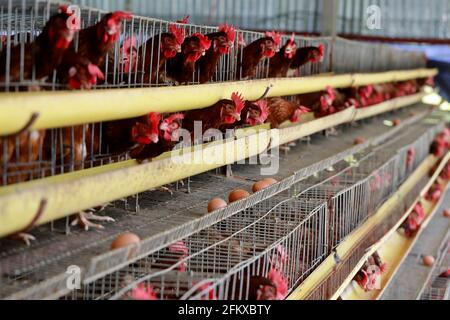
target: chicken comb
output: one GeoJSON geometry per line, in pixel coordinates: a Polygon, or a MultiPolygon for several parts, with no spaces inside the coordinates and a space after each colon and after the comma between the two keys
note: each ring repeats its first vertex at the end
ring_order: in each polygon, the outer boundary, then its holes
{"type": "Polygon", "coordinates": [[[99,79],[104,80],[104,75],[102,71],[101,71],[97,65],[90,63],[89,63],[88,67],[88,71],[91,76],[95,77],[95,79],[99,79]]]}
{"type": "Polygon", "coordinates": [[[328,95],[329,95],[332,100],[334,100],[336,97],[336,93],[333,87],[329,86],[327,86],[325,90],[328,95]]]}
{"type": "Polygon", "coordinates": [[[165,119],[166,120],[170,122],[171,122],[184,119],[185,115],[181,113],[176,113],[178,114],[173,114],[165,119]]]}
{"type": "Polygon", "coordinates": [[[288,283],[286,279],[281,272],[273,268],[268,272],[268,276],[267,278],[272,281],[275,285],[277,289],[277,300],[283,300],[286,296],[288,292],[288,283]]]}
{"type": "Polygon", "coordinates": [[[268,118],[269,112],[268,104],[267,100],[263,99],[264,100],[259,100],[254,103],[256,105],[259,107],[261,113],[259,118],[264,120],[264,121],[268,118]]]}
{"type": "Polygon", "coordinates": [[[276,46],[280,46],[282,40],[281,38],[281,34],[275,31],[269,32],[268,31],[265,33],[266,37],[271,37],[273,40],[276,46]]]}
{"type": "Polygon", "coordinates": [[[323,58],[325,53],[325,46],[322,44],[321,43],[318,47],[320,56],[321,57],[323,58]]]}
{"type": "Polygon", "coordinates": [[[299,105],[298,109],[299,109],[302,114],[305,114],[311,112],[311,109],[302,105],[299,105]]]}
{"type": "Polygon", "coordinates": [[[208,282],[201,285],[200,285],[199,289],[202,293],[203,292],[207,290],[207,299],[206,298],[203,298],[203,300],[217,300],[217,298],[214,294],[214,291],[212,287],[211,289],[209,288],[213,286],[213,284],[212,282],[208,282]]]}
{"type": "Polygon", "coordinates": [[[246,43],[243,36],[243,33],[239,33],[238,38],[238,50],[240,46],[241,46],[245,47],[246,45],[246,43]]]}
{"type": "Polygon", "coordinates": [[[132,18],[132,14],[131,12],[121,11],[116,11],[111,13],[111,18],[109,19],[120,20],[128,20],[132,18]]]}
{"type": "Polygon", "coordinates": [[[200,33],[196,33],[191,36],[193,37],[197,37],[199,39],[200,43],[200,45],[205,51],[209,49],[211,45],[211,40],[206,36],[200,33]]]}
{"type": "Polygon", "coordinates": [[[69,16],[70,16],[76,13],[76,6],[73,5],[61,4],[58,9],[58,13],[63,13],[69,16]]]}
{"type": "Polygon", "coordinates": [[[291,35],[291,36],[288,41],[290,44],[295,43],[295,34],[294,31],[291,35]]]}
{"type": "Polygon", "coordinates": [[[224,24],[222,25],[220,25],[218,31],[226,33],[227,37],[227,38],[230,42],[234,42],[236,37],[236,30],[232,25],[224,24]]]}
{"type": "Polygon", "coordinates": [[[180,45],[184,42],[185,36],[185,32],[184,28],[180,27],[176,26],[178,25],[171,24],[169,27],[170,34],[171,32],[175,38],[176,42],[180,45]]]}
{"type": "Polygon", "coordinates": [[[161,119],[161,114],[157,112],[150,112],[148,115],[148,120],[153,124],[158,123],[158,125],[161,119]]]}
{"type": "Polygon", "coordinates": [[[183,254],[184,256],[188,256],[189,250],[185,244],[184,241],[179,241],[170,245],[168,248],[170,252],[179,252],[183,254]]]}
{"type": "Polygon", "coordinates": [[[242,95],[237,92],[233,92],[231,96],[231,100],[232,100],[235,106],[237,114],[238,113],[240,113],[244,107],[245,104],[243,99],[242,95]]]}
{"type": "Polygon", "coordinates": [[[190,16],[188,15],[184,17],[180,20],[177,20],[177,23],[186,24],[190,23],[189,22],[189,20],[190,16]]]}
{"type": "Polygon", "coordinates": [[[131,297],[135,300],[156,300],[158,299],[156,294],[154,291],[152,286],[148,287],[141,283],[141,284],[136,287],[136,288],[132,290],[131,297]]]}
{"type": "MultiPolygon", "coordinates": [[[[60,13],[69,14],[67,13],[68,9],[68,5],[66,4],[61,4],[58,9],[58,13],[60,13]]],[[[74,12],[70,13],[73,14],[73,13],[74,12]]]]}

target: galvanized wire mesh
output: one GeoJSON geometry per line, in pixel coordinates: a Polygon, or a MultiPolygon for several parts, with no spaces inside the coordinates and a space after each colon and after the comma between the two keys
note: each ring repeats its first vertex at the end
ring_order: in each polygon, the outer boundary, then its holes
{"type": "MultiPolygon", "coordinates": [[[[159,0],[155,1],[133,0],[124,1],[86,0],[75,0],[71,2],[109,10],[131,10],[141,15],[173,20],[185,15],[191,15],[193,22],[200,24],[214,25],[221,21],[235,24],[248,29],[277,29],[301,32],[316,33],[321,33],[322,15],[324,2],[320,0],[316,1],[294,0],[260,0],[256,1],[240,0],[177,0],[169,1],[159,0]]],[[[448,0],[433,0],[429,2],[418,0],[340,0],[338,11],[338,32],[344,34],[396,37],[407,38],[431,38],[444,39],[448,38],[450,6],[448,0]],[[368,22],[370,16],[374,14],[373,6],[380,11],[380,25],[374,25],[368,22]]]]}
{"type": "Polygon", "coordinates": [[[72,3],[101,8],[105,10],[130,10],[144,16],[154,17],[169,20],[177,19],[181,16],[190,15],[192,21],[197,24],[210,25],[216,25],[223,22],[234,24],[244,28],[256,30],[274,29],[285,30],[294,30],[315,33],[319,32],[321,11],[324,1],[286,0],[277,1],[273,0],[206,0],[176,0],[166,1],[162,0],[150,1],[142,1],[138,0],[124,1],[80,0],[76,0],[72,3]]]}
{"type": "MultiPolygon", "coordinates": [[[[257,277],[266,277],[275,270],[281,273],[291,290],[310,274],[319,263],[350,233],[364,222],[398,186],[400,180],[395,178],[396,165],[406,165],[398,161],[400,154],[408,150],[397,151],[398,145],[392,147],[390,156],[370,153],[363,157],[358,166],[349,166],[334,174],[324,173],[328,178],[318,183],[309,185],[302,181],[276,196],[260,202],[245,210],[184,239],[177,244],[187,251],[166,248],[143,258],[125,268],[87,284],[84,289],[65,296],[68,299],[127,299],[132,298],[134,288],[139,285],[154,290],[157,299],[210,299],[214,298],[243,300],[252,298],[252,282],[257,277]],[[371,191],[378,175],[383,175],[382,183],[375,185],[375,190],[371,191]]],[[[354,263],[346,262],[347,269],[340,267],[341,277],[345,277],[367,247],[382,236],[398,219],[398,213],[375,233],[370,235],[370,241],[365,242],[353,259],[354,263]]],[[[334,278],[318,289],[320,298],[326,298],[340,283],[334,278]]],[[[424,135],[430,138],[437,130],[433,127],[424,135]]],[[[405,203],[399,203],[397,212],[401,212],[405,203]]],[[[417,141],[407,146],[413,149],[417,141]]]]}
{"type": "Polygon", "coordinates": [[[448,233],[445,240],[440,247],[436,261],[430,276],[427,282],[422,289],[418,295],[418,299],[423,300],[450,300],[450,281],[449,277],[444,275],[445,271],[448,273],[450,262],[450,233],[448,233]]]}

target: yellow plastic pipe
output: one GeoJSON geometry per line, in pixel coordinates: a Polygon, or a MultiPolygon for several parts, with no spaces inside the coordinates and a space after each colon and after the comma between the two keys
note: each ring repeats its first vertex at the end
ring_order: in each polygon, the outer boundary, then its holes
{"type": "Polygon", "coordinates": [[[52,128],[133,117],[143,115],[151,111],[160,112],[174,112],[207,107],[222,99],[230,97],[231,93],[237,91],[243,94],[245,99],[252,100],[260,98],[269,86],[268,96],[282,96],[319,91],[329,86],[338,88],[426,77],[436,75],[437,69],[418,69],[403,71],[392,71],[379,73],[315,76],[296,78],[269,79],[171,87],[118,89],[114,90],[74,91],[48,91],[34,92],[0,93],[0,135],[10,134],[18,131],[26,125],[34,113],[40,114],[31,129],[52,128]]]}
{"type": "Polygon", "coordinates": [[[0,237],[10,235],[22,230],[29,225],[35,219],[42,200],[46,201],[45,208],[35,225],[43,224],[86,209],[179,180],[260,154],[268,147],[270,139],[270,131],[264,130],[259,133],[233,140],[228,140],[224,143],[214,142],[200,148],[186,149],[180,154],[172,153],[172,158],[166,154],[155,160],[148,163],[138,165],[135,161],[128,161],[65,174],[0,188],[0,237]]]}
{"type": "MultiPolygon", "coordinates": [[[[224,146],[213,143],[205,146],[204,151],[188,149],[184,151],[187,155],[203,154],[204,162],[193,164],[175,163],[168,157],[170,153],[164,155],[147,164],[138,165],[135,161],[126,161],[59,175],[0,188],[0,237],[17,232],[28,226],[35,216],[43,199],[47,201],[43,215],[37,220],[37,225],[67,216],[74,213],[153,188],[157,187],[228,164],[257,155],[269,147],[275,147],[342,123],[351,122],[359,110],[350,108],[336,114],[319,119],[306,116],[309,121],[279,129],[270,129],[265,125],[240,131],[236,141],[227,141],[224,146]],[[231,158],[225,159],[228,154],[231,158]]],[[[407,97],[410,103],[421,101],[418,95],[414,101],[407,97]]],[[[378,106],[374,106],[368,109],[378,110],[378,106]]],[[[387,111],[379,109],[378,113],[387,111]]]]}

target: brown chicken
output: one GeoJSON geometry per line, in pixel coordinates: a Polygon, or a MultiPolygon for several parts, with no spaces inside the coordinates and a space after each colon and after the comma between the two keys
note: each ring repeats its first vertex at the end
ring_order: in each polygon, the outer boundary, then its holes
{"type": "Polygon", "coordinates": [[[64,56],[61,64],[63,68],[70,69],[66,66],[72,64],[73,51],[79,52],[77,53],[87,59],[93,64],[98,66],[103,70],[106,56],[113,48],[116,42],[120,38],[122,23],[123,20],[131,19],[132,16],[129,13],[120,11],[105,14],[103,17],[98,23],[89,27],[79,31],[77,46],[74,43],[64,56]]]}
{"type": "Polygon", "coordinates": [[[237,68],[238,72],[238,78],[241,80],[256,76],[256,70],[258,65],[263,59],[268,58],[272,58],[279,51],[279,47],[281,43],[281,35],[276,32],[266,32],[265,37],[259,39],[251,43],[243,48],[238,54],[238,64],[237,68]]]}
{"type": "Polygon", "coordinates": [[[325,48],[323,44],[322,44],[317,47],[311,46],[307,47],[303,47],[296,50],[296,53],[289,67],[291,70],[291,72],[294,72],[304,65],[311,62],[312,63],[318,62],[323,60],[324,56],[324,52],[325,48]]]}
{"type": "Polygon", "coordinates": [[[231,100],[225,99],[219,101],[215,104],[209,107],[202,109],[191,110],[186,112],[183,122],[183,129],[188,130],[195,141],[198,141],[198,135],[203,134],[209,129],[215,129],[220,130],[225,125],[229,125],[241,120],[241,113],[245,103],[241,96],[236,92],[231,95],[231,100]],[[195,130],[195,122],[199,122],[199,128],[201,128],[201,132],[196,132],[199,130],[195,130]]]}
{"type": "MultiPolygon", "coordinates": [[[[154,36],[150,38],[138,48],[135,36],[125,39],[120,50],[120,60],[118,65],[119,73],[123,73],[127,80],[129,73],[133,79],[137,72],[137,81],[141,81],[146,84],[155,84],[164,79],[165,67],[166,60],[173,59],[181,50],[181,46],[185,38],[186,31],[183,28],[171,23],[168,31],[154,36]]],[[[114,66],[113,55],[110,55],[112,65],[114,66]]]]}
{"type": "Polygon", "coordinates": [[[169,26],[169,32],[162,33],[147,40],[138,50],[139,54],[138,61],[138,72],[143,59],[144,60],[142,70],[143,74],[143,83],[147,84],[149,83],[154,84],[164,79],[165,65],[166,61],[174,58],[177,54],[181,52],[181,47],[185,39],[185,30],[173,24],[169,26]]]}
{"type": "Polygon", "coordinates": [[[278,97],[273,98],[269,98],[268,103],[269,115],[266,122],[270,123],[272,128],[277,128],[283,123],[288,120],[294,123],[299,121],[302,114],[310,112],[308,108],[293,102],[288,101],[278,97]]]}
{"type": "Polygon", "coordinates": [[[157,143],[151,144],[147,144],[142,148],[138,148],[130,152],[130,156],[135,159],[139,161],[149,160],[158,156],[167,151],[171,151],[180,140],[180,134],[181,122],[184,118],[184,114],[173,114],[166,117],[161,122],[159,126],[159,138],[157,143]]]}
{"type": "MultiPolygon", "coordinates": [[[[24,45],[23,80],[31,80],[33,71],[35,68],[35,80],[43,80],[50,76],[61,61],[64,53],[69,46],[73,38],[75,30],[68,28],[68,20],[71,14],[67,13],[67,7],[61,6],[58,13],[52,16],[46,24],[43,30],[33,43],[29,43],[24,45]]],[[[9,184],[26,181],[37,173],[38,165],[33,163],[41,157],[42,159],[42,146],[45,135],[45,130],[37,130],[30,132],[22,132],[18,136],[12,135],[0,140],[0,149],[2,153],[1,159],[3,163],[9,163],[10,177],[7,179],[9,184]]],[[[9,81],[13,82],[21,80],[21,46],[17,45],[11,49],[11,61],[10,66],[9,81]]],[[[0,82],[5,82],[6,78],[6,51],[3,51],[0,60],[0,82]]],[[[39,86],[33,86],[28,90],[40,90],[39,86]]]]}
{"type": "MultiPolygon", "coordinates": [[[[89,152],[95,146],[90,146],[92,141],[91,132],[91,127],[88,125],[80,125],[78,126],[61,128],[61,142],[52,147],[50,136],[45,142],[47,158],[50,158],[52,149],[56,150],[56,160],[59,165],[64,165],[64,171],[78,170],[83,168],[83,164],[87,157],[89,152]]],[[[103,80],[104,76],[101,70],[80,54],[71,50],[65,54],[65,64],[60,66],[57,74],[59,81],[71,90],[85,89],[88,90],[92,88],[92,86],[96,85],[98,80],[103,80]]]]}
{"type": "Polygon", "coordinates": [[[20,44],[11,48],[9,71],[8,76],[6,73],[7,68],[6,61],[7,50],[2,51],[0,57],[0,83],[8,82],[17,82],[23,80],[35,80],[40,81],[52,75],[53,71],[61,62],[64,54],[71,43],[74,36],[75,30],[68,28],[68,20],[71,14],[67,13],[65,6],[61,6],[58,13],[52,16],[48,21],[39,35],[34,42],[25,44],[24,47],[23,62],[21,52],[22,48],[20,44]]]}
{"type": "Polygon", "coordinates": [[[261,276],[239,277],[238,275],[234,275],[229,281],[230,287],[228,290],[228,295],[227,300],[248,300],[252,301],[263,300],[277,300],[277,287],[275,283],[269,279],[265,277],[261,276]]]}
{"type": "Polygon", "coordinates": [[[225,25],[219,26],[218,32],[210,33],[206,35],[211,42],[210,48],[206,52],[206,54],[199,59],[196,64],[196,71],[199,75],[200,83],[205,83],[210,81],[213,77],[216,71],[217,65],[221,56],[225,54],[229,54],[231,48],[233,47],[236,35],[236,31],[233,26],[225,25]]]}
{"type": "Polygon", "coordinates": [[[195,64],[206,52],[211,47],[211,41],[204,35],[200,33],[194,33],[192,36],[185,38],[181,48],[181,52],[177,54],[174,58],[168,61],[166,65],[166,79],[174,82],[178,84],[184,84],[198,80],[198,76],[195,73],[195,64]]]}
{"type": "Polygon", "coordinates": [[[159,128],[161,120],[161,113],[152,112],[147,115],[133,118],[106,122],[103,125],[103,135],[110,154],[121,155],[136,149],[134,152],[140,152],[146,145],[159,143],[159,128]]]}
{"type": "Polygon", "coordinates": [[[246,126],[256,126],[265,123],[269,114],[268,106],[267,104],[267,100],[262,99],[254,102],[246,101],[241,113],[241,120],[236,122],[232,124],[222,125],[219,130],[225,131],[223,130],[238,128],[246,126]]]}
{"type": "Polygon", "coordinates": [[[295,41],[295,34],[293,33],[290,39],[286,43],[274,57],[270,59],[269,72],[269,77],[274,78],[286,77],[289,70],[291,64],[294,59],[297,49],[295,41]]]}

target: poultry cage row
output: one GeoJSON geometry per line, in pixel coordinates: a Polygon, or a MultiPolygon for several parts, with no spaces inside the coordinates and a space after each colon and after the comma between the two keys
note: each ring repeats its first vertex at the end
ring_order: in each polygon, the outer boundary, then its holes
{"type": "Polygon", "coordinates": [[[119,1],[75,0],[71,2],[82,5],[101,8],[105,10],[130,10],[141,14],[147,16],[160,18],[168,20],[172,20],[189,13],[193,22],[197,24],[214,25],[221,21],[233,24],[238,25],[244,28],[256,30],[271,29],[289,30],[302,32],[319,33],[321,12],[324,1],[290,0],[235,0],[221,1],[199,0],[179,0],[167,2],[163,0],[149,1],[119,1]]]}
{"type": "MultiPolygon", "coordinates": [[[[67,291],[65,267],[74,263],[83,267],[83,282],[88,284],[108,276],[115,271],[130,264],[129,250],[121,250],[107,251],[108,242],[135,223],[134,232],[147,234],[133,253],[133,261],[142,258],[180,239],[199,232],[248,208],[252,208],[260,202],[268,199],[279,193],[289,189],[285,196],[290,198],[299,192],[296,188],[289,188],[296,182],[332,166],[340,172],[349,166],[345,160],[351,154],[357,159],[367,154],[361,152],[371,145],[366,143],[346,150],[322,161],[314,163],[292,174],[275,185],[254,194],[246,200],[230,204],[222,210],[206,215],[201,214],[207,201],[219,193],[226,193],[231,189],[246,187],[240,182],[206,174],[191,178],[191,188],[193,193],[177,192],[176,200],[171,199],[171,195],[165,192],[147,192],[127,198],[125,203],[121,200],[113,203],[117,210],[112,207],[105,212],[109,214],[127,215],[127,219],[107,226],[108,232],[101,234],[72,230],[72,237],[68,237],[61,233],[68,222],[68,218],[43,226],[37,235],[39,239],[36,249],[28,250],[24,247],[10,246],[3,246],[1,269],[2,276],[1,281],[2,292],[1,296],[6,297],[12,296],[25,298],[59,297],[67,291]],[[52,250],[53,256],[42,255],[43,250],[52,250]],[[71,243],[66,245],[60,246],[67,241],[71,243]],[[127,212],[134,213],[129,216],[127,212]],[[210,189],[214,184],[214,190],[210,189]],[[22,291],[25,285],[27,289],[22,291]]],[[[399,136],[399,130],[393,130],[385,133],[379,137],[379,141],[389,141],[394,137],[407,137],[411,140],[420,137],[428,126],[424,126],[421,130],[408,130],[399,136]]],[[[442,130],[442,124],[434,126],[436,132],[442,130]]],[[[324,178],[328,178],[333,173],[327,173],[324,178]]]]}
{"type": "MultiPolygon", "coordinates": [[[[170,26],[176,26],[185,30],[187,36],[196,33],[206,34],[218,31],[217,27],[183,24],[138,16],[133,16],[131,20],[124,21],[120,40],[109,54],[104,65],[105,82],[97,85],[98,88],[121,88],[172,85],[174,81],[164,78],[161,82],[160,72],[165,74],[167,70],[160,71],[155,68],[163,58],[155,49],[161,41],[161,34],[170,31],[170,26]]],[[[419,68],[425,66],[424,55],[399,50],[386,46],[337,39],[335,43],[331,38],[321,37],[309,37],[295,36],[295,41],[299,48],[322,44],[324,48],[324,60],[302,66],[294,74],[304,76],[327,72],[347,73],[356,71],[365,72],[419,68]]],[[[0,46],[6,66],[1,85],[8,91],[15,91],[32,84],[36,85],[35,79],[24,78],[23,63],[17,81],[10,81],[11,76],[9,67],[11,55],[20,54],[23,61],[25,44],[33,41],[42,29],[49,18],[58,8],[58,3],[38,0],[27,0],[22,2],[10,1],[0,2],[0,31],[1,39],[0,46]],[[15,46],[19,46],[22,50],[10,52],[15,46]]],[[[221,56],[213,77],[212,83],[243,79],[240,66],[242,58],[242,47],[264,36],[264,33],[237,29],[234,44],[229,53],[221,56]]],[[[82,29],[92,25],[99,21],[106,12],[97,9],[81,7],[80,13],[82,29]]],[[[259,65],[253,79],[267,78],[271,59],[265,59],[259,65]]],[[[44,83],[38,82],[39,86],[51,90],[65,88],[54,76],[44,83]]],[[[203,72],[197,68],[192,74],[188,83],[195,84],[200,82],[199,74],[203,72]]],[[[291,35],[282,35],[281,46],[289,39],[291,35]]]]}
{"type": "Polygon", "coordinates": [[[433,269],[429,278],[425,285],[418,295],[418,299],[423,300],[450,300],[450,283],[449,276],[450,252],[450,234],[448,234],[445,240],[442,244],[439,250],[435,265],[434,264],[433,269]]]}
{"type": "MultiPolygon", "coordinates": [[[[103,123],[87,123],[83,125],[19,133],[0,138],[1,185],[7,185],[46,177],[124,160],[124,155],[117,155],[110,151],[109,146],[105,141],[103,123]],[[80,138],[84,145],[79,143],[80,138]]],[[[148,58],[157,60],[159,64],[160,55],[150,55],[157,42],[147,40],[158,38],[173,25],[185,28],[188,34],[196,32],[206,33],[217,31],[217,27],[208,27],[177,23],[136,16],[129,21],[124,21],[121,39],[110,53],[105,63],[106,83],[96,85],[100,88],[123,88],[159,85],[167,85],[160,82],[156,69],[156,83],[143,83],[144,74],[153,74],[155,70],[151,70],[153,63],[150,64],[150,70],[144,70],[144,61],[148,58]],[[126,53],[124,49],[128,40],[135,41],[135,48],[139,52],[134,62],[136,72],[126,72],[122,59],[126,53]]],[[[386,70],[416,68],[424,66],[424,61],[421,55],[399,51],[386,46],[378,46],[339,39],[333,41],[328,38],[308,38],[296,36],[298,47],[324,45],[324,61],[305,65],[297,71],[297,75],[309,75],[327,72],[380,71],[386,70]]],[[[37,1],[8,1],[0,3],[0,33],[2,37],[0,44],[0,50],[9,62],[13,53],[19,54],[21,59],[18,82],[9,81],[9,64],[6,62],[4,80],[0,84],[8,91],[22,90],[26,86],[36,87],[34,79],[24,79],[24,46],[34,39],[48,19],[59,8],[56,2],[37,1]],[[19,52],[11,50],[20,48],[19,52]]],[[[229,54],[221,56],[215,75],[216,82],[240,79],[237,75],[240,60],[239,49],[242,45],[239,41],[249,43],[262,36],[262,33],[241,30],[237,30],[235,44],[229,54]]],[[[106,12],[90,8],[81,8],[82,28],[92,25],[103,16],[106,12]]],[[[38,85],[46,90],[55,90],[63,88],[56,77],[38,85]]],[[[263,78],[267,76],[270,59],[265,59],[257,69],[257,78],[263,78]]],[[[198,74],[193,73],[193,83],[198,83],[198,74]]],[[[129,47],[129,57],[134,49],[129,47]]],[[[283,42],[290,36],[284,35],[283,42]]]]}
{"type": "MultiPolygon", "coordinates": [[[[397,151],[394,147],[384,155],[369,152],[362,158],[357,166],[336,166],[337,172],[324,171],[314,176],[291,185],[289,189],[257,204],[172,245],[134,262],[119,270],[85,285],[82,289],[66,295],[64,299],[132,299],[135,288],[152,288],[155,299],[253,299],[251,285],[256,278],[278,273],[287,283],[286,293],[293,289],[319,265],[347,235],[360,226],[394,191],[404,178],[397,175],[400,167],[408,167],[408,176],[428,154],[428,149],[423,145],[431,142],[438,128],[434,127],[405,149],[397,151]],[[402,155],[412,149],[416,150],[417,163],[409,164],[402,155]]],[[[124,255],[137,255],[136,248],[129,248],[124,255]]],[[[392,225],[398,222],[392,218],[392,225]]]]}
{"type": "MultiPolygon", "coordinates": [[[[192,19],[195,23],[211,25],[221,21],[235,24],[248,29],[259,29],[276,28],[284,30],[313,33],[320,33],[324,1],[290,0],[233,0],[221,1],[199,0],[180,0],[167,2],[163,0],[149,1],[140,0],[124,1],[74,0],[73,3],[101,8],[105,10],[129,10],[139,12],[143,15],[171,20],[192,12],[192,19]]],[[[449,2],[445,0],[434,0],[435,6],[430,6],[419,0],[400,1],[396,0],[340,0],[338,10],[338,33],[350,35],[390,36],[408,38],[448,38],[448,26],[449,2]],[[378,24],[367,18],[374,16],[380,18],[378,24]],[[426,21],[423,16],[430,17],[426,21]],[[409,10],[404,10],[407,5],[409,10]]]]}

